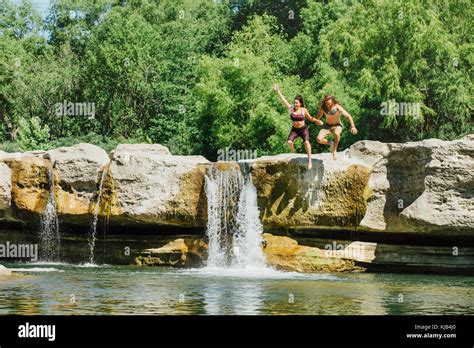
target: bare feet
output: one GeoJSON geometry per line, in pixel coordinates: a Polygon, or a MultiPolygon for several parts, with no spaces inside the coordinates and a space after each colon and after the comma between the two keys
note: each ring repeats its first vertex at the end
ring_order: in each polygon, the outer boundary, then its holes
{"type": "Polygon", "coordinates": [[[331,139],[331,141],[328,141],[328,143],[330,146],[330,152],[334,152],[334,143],[331,139]]]}
{"type": "Polygon", "coordinates": [[[337,159],[337,155],[335,147],[334,141],[330,140],[332,141],[328,141],[328,145],[330,145],[330,151],[332,154],[333,159],[335,160],[337,159]]]}
{"type": "Polygon", "coordinates": [[[312,161],[308,161],[307,168],[308,170],[312,169],[312,161]]]}

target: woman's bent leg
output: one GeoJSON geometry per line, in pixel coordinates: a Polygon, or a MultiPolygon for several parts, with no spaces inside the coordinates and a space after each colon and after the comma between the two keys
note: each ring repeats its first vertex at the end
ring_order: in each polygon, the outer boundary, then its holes
{"type": "Polygon", "coordinates": [[[298,136],[297,132],[293,129],[292,129],[288,137],[288,141],[287,142],[289,146],[292,153],[296,152],[295,151],[294,146],[294,139],[298,136]]]}
{"type": "Polygon", "coordinates": [[[308,161],[308,162],[307,166],[309,170],[310,169],[312,168],[311,151],[311,145],[308,139],[304,143],[306,149],[308,161]]]}
{"type": "Polygon", "coordinates": [[[289,142],[287,142],[290,148],[291,153],[294,153],[295,152],[294,148],[294,144],[293,141],[289,140],[287,141],[289,142]]]}

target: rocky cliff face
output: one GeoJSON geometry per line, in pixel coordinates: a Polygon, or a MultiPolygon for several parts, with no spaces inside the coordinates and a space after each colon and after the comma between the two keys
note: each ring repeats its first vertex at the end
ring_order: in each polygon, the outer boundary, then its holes
{"type": "Polygon", "coordinates": [[[88,144],[79,144],[71,147],[62,147],[47,152],[43,157],[51,162],[51,167],[54,171],[55,183],[55,191],[58,215],[59,214],[69,217],[87,215],[91,208],[100,175],[109,161],[108,154],[102,149],[96,146],[88,144]]]}
{"type": "Polygon", "coordinates": [[[11,171],[9,167],[4,163],[0,163],[0,211],[10,208],[11,202],[11,171]]]}
{"type": "MultiPolygon", "coordinates": [[[[305,167],[305,155],[289,154],[264,157],[249,161],[248,166],[257,192],[262,221],[266,229],[357,230],[361,231],[450,235],[472,235],[474,228],[474,134],[455,141],[428,140],[402,144],[388,144],[372,141],[358,141],[334,160],[327,154],[313,155],[313,170],[307,171],[305,167]]],[[[98,208],[99,214],[109,216],[111,225],[205,227],[207,217],[204,178],[211,163],[201,156],[172,156],[164,146],[143,144],[120,145],[109,155],[94,145],[81,144],[45,152],[40,151],[21,154],[0,153],[0,215],[1,221],[27,221],[43,211],[49,194],[48,170],[53,174],[57,209],[62,222],[87,226],[94,211],[98,208]],[[102,190],[99,203],[99,186],[102,190]]]]}
{"type": "Polygon", "coordinates": [[[323,229],[355,229],[366,213],[368,200],[370,193],[368,184],[371,173],[371,166],[357,159],[350,159],[344,156],[336,162],[326,154],[318,154],[313,161],[313,168],[310,172],[306,170],[306,157],[291,155],[282,155],[260,158],[252,162],[251,167],[252,178],[258,194],[258,204],[261,211],[262,222],[267,227],[297,228],[316,227],[323,229]]]}
{"type": "Polygon", "coordinates": [[[305,156],[283,155],[260,158],[252,162],[252,174],[258,194],[263,223],[268,227],[333,229],[444,234],[472,234],[474,230],[474,136],[470,135],[460,140],[444,141],[435,139],[403,144],[389,144],[373,141],[356,142],[349,150],[339,154],[337,161],[332,160],[328,154],[318,154],[313,161],[313,170],[305,171],[305,156]]]}
{"type": "Polygon", "coordinates": [[[374,158],[369,188],[372,192],[368,200],[367,212],[360,224],[362,229],[394,231],[414,231],[419,232],[468,234],[474,232],[474,136],[470,135],[460,140],[452,141],[443,141],[435,139],[403,144],[386,144],[370,142],[359,142],[350,149],[351,153],[361,158],[374,158]]]}
{"type": "Polygon", "coordinates": [[[110,215],[110,221],[122,224],[139,224],[168,225],[188,227],[201,227],[205,225],[205,212],[206,200],[204,196],[204,175],[210,162],[201,156],[174,156],[170,154],[168,149],[160,145],[119,145],[112,155],[109,170],[109,179],[106,185],[115,196],[116,201],[110,215]]]}

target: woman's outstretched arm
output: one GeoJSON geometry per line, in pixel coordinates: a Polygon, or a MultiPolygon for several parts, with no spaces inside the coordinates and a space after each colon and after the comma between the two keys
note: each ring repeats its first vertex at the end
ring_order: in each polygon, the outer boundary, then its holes
{"type": "Polygon", "coordinates": [[[311,116],[306,108],[304,110],[305,116],[309,121],[314,122],[318,125],[319,125],[319,126],[323,124],[324,123],[320,120],[311,116]]]}
{"type": "Polygon", "coordinates": [[[287,109],[291,109],[292,107],[292,106],[286,99],[282,94],[277,84],[274,84],[273,87],[274,90],[277,94],[280,99],[287,109]]]}

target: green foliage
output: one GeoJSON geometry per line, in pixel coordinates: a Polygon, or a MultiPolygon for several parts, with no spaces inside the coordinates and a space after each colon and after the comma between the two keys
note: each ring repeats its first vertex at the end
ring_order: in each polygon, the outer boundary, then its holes
{"type": "Polygon", "coordinates": [[[19,143],[15,141],[6,141],[2,143],[0,143],[0,151],[3,151],[8,153],[12,153],[19,152],[21,151],[19,143]]]}
{"type": "Polygon", "coordinates": [[[218,149],[228,148],[257,150],[259,154],[275,153],[283,150],[285,145],[284,139],[288,130],[289,121],[282,119],[282,115],[277,112],[274,106],[280,107],[275,101],[275,97],[271,88],[272,84],[278,76],[283,76],[281,71],[286,69],[294,58],[288,44],[277,32],[270,17],[256,17],[240,32],[235,35],[227,50],[225,57],[206,57],[201,60],[197,84],[194,90],[194,97],[197,117],[196,122],[201,128],[196,143],[202,146],[196,150],[211,158],[216,158],[218,149]]]}
{"type": "Polygon", "coordinates": [[[207,1],[184,1],[181,7],[172,6],[172,1],[164,1],[157,5],[150,2],[141,7],[135,7],[134,3],[129,7],[115,7],[109,11],[101,25],[92,35],[86,48],[85,75],[89,77],[84,90],[85,98],[96,102],[100,117],[98,132],[113,137],[122,136],[128,138],[144,132],[155,142],[167,145],[176,153],[190,153],[193,147],[188,137],[198,125],[188,123],[193,109],[189,102],[189,93],[194,84],[197,59],[220,41],[227,30],[227,17],[222,16],[222,8],[210,5],[207,1]]]}
{"type": "Polygon", "coordinates": [[[48,125],[41,126],[39,117],[33,117],[29,119],[21,118],[19,120],[19,125],[18,140],[20,147],[20,151],[25,151],[39,149],[48,149],[47,141],[49,140],[49,129],[48,125]]]}
{"type": "MultiPolygon", "coordinates": [[[[334,94],[355,120],[359,133],[355,136],[344,126],[340,146],[342,150],[361,138],[385,141],[408,141],[433,137],[452,139],[473,132],[473,8],[469,0],[450,1],[356,0],[222,1],[200,0],[54,0],[44,23],[30,1],[15,2],[0,0],[0,142],[5,150],[47,148],[89,141],[110,150],[121,142],[152,142],[167,145],[174,154],[202,154],[214,160],[218,150],[226,147],[257,150],[259,155],[287,152],[286,139],[291,126],[288,114],[271,89],[276,81],[290,102],[295,95],[302,94],[312,116],[317,115],[322,95],[334,94]],[[65,102],[95,104],[95,116],[58,114],[56,105],[65,102]],[[419,115],[399,114],[396,108],[382,113],[382,105],[412,103],[419,106],[419,115]]],[[[327,147],[316,144],[316,135],[320,128],[310,124],[313,152],[328,151],[327,147]]]]}
{"type": "Polygon", "coordinates": [[[256,15],[267,15],[275,17],[278,24],[281,25],[285,33],[290,37],[295,36],[301,29],[302,19],[300,15],[307,2],[306,0],[288,0],[284,1],[268,0],[250,0],[246,1],[238,0],[231,0],[231,6],[233,6],[234,12],[233,30],[238,31],[248,24],[249,19],[256,15]]]}
{"type": "MultiPolygon", "coordinates": [[[[337,1],[325,5],[313,1],[305,11],[304,16],[310,18],[305,24],[305,32],[313,36],[317,33],[314,50],[315,63],[313,67],[315,80],[321,81],[320,75],[330,79],[327,68],[337,71],[337,79],[357,102],[353,110],[358,112],[358,124],[365,124],[362,136],[385,141],[406,141],[444,135],[452,138],[469,131],[472,103],[472,76],[469,68],[472,64],[472,43],[469,39],[465,28],[457,32],[459,21],[470,27],[468,22],[472,21],[472,7],[466,2],[414,2],[386,0],[371,0],[353,4],[337,1]],[[390,101],[401,103],[416,103],[420,105],[421,115],[380,114],[380,104],[390,101]],[[451,133],[444,131],[447,123],[454,124],[451,133]],[[460,17],[455,21],[453,14],[460,17]],[[331,23],[321,27],[321,23],[327,23],[331,23]]],[[[330,89],[338,91],[332,93],[342,98],[344,94],[339,87],[330,85],[330,89]]]]}

